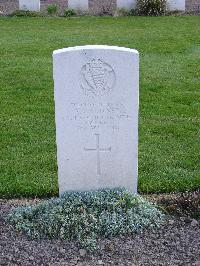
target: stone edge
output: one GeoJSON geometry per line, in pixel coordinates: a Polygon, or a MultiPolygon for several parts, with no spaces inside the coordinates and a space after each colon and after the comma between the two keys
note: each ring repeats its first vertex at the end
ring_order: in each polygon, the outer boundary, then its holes
{"type": "Polygon", "coordinates": [[[55,50],[53,52],[53,56],[68,52],[78,51],[85,50],[93,50],[97,49],[102,50],[110,50],[119,51],[130,52],[139,55],[139,52],[135,49],[128,48],[124,47],[115,46],[101,45],[87,45],[83,46],[79,46],[71,47],[55,50]]]}

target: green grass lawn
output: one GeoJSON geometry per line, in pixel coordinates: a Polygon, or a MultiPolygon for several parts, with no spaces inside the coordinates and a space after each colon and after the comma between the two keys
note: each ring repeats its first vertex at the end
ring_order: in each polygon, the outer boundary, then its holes
{"type": "Polygon", "coordinates": [[[1,145],[0,197],[33,196],[43,196],[56,195],[58,191],[57,176],[54,111],[52,65],[52,52],[56,49],[71,46],[91,44],[103,44],[123,46],[137,49],[140,53],[140,102],[139,133],[139,191],[147,193],[154,192],[164,192],[194,190],[200,186],[200,17],[190,16],[180,17],[127,17],[121,18],[101,17],[86,17],[69,19],[61,18],[0,18],[0,69],[1,129],[0,133],[1,145]]]}

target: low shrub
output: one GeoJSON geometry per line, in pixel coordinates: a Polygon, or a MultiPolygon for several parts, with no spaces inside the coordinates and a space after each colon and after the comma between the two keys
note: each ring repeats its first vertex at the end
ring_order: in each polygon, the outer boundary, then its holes
{"type": "Polygon", "coordinates": [[[118,8],[115,13],[115,16],[129,16],[129,10],[128,10],[125,8],[118,8]]]}
{"type": "Polygon", "coordinates": [[[110,1],[105,2],[107,1],[105,1],[101,7],[98,14],[96,15],[103,16],[113,16],[114,10],[113,12],[112,6],[112,2],[110,1]]]}
{"type": "Polygon", "coordinates": [[[76,11],[73,9],[65,9],[64,12],[64,16],[67,17],[71,17],[76,15],[76,11]]]}
{"type": "Polygon", "coordinates": [[[76,11],[75,11],[77,16],[90,16],[90,14],[89,10],[86,10],[76,9],[76,11]]]}
{"type": "Polygon", "coordinates": [[[185,12],[183,11],[178,10],[174,10],[170,11],[172,10],[167,10],[166,15],[171,16],[181,16],[185,14],[185,12]]]}
{"type": "Polygon", "coordinates": [[[51,15],[55,15],[56,13],[58,8],[56,4],[50,4],[52,5],[48,5],[47,10],[48,14],[51,15]]]}
{"type": "Polygon", "coordinates": [[[41,16],[41,13],[40,12],[25,10],[17,10],[13,11],[10,15],[12,17],[37,17],[41,16]]]}
{"type": "Polygon", "coordinates": [[[137,10],[135,9],[130,9],[129,14],[131,16],[136,16],[137,14],[137,10]]]}
{"type": "Polygon", "coordinates": [[[128,234],[140,231],[144,228],[159,226],[162,222],[165,216],[152,204],[138,195],[134,195],[123,189],[105,189],[91,192],[68,192],[64,194],[59,198],[51,199],[43,203],[36,205],[20,207],[13,209],[9,215],[7,220],[10,224],[14,225],[16,229],[23,232],[31,239],[40,239],[45,237],[52,238],[58,238],[77,241],[80,245],[88,250],[95,250],[97,247],[97,239],[100,235],[105,237],[128,234]]]}
{"type": "Polygon", "coordinates": [[[136,9],[137,16],[138,15],[155,16],[165,15],[167,7],[166,0],[137,0],[136,9]]]}

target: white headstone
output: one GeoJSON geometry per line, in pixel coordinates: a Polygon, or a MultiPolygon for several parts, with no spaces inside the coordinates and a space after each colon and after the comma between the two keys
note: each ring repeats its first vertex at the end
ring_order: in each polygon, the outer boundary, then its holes
{"type": "Polygon", "coordinates": [[[22,10],[36,11],[40,11],[40,0],[19,0],[19,9],[22,10]]]}
{"type": "Polygon", "coordinates": [[[132,9],[136,7],[136,4],[137,0],[117,0],[117,8],[121,8],[132,9]]]}
{"type": "Polygon", "coordinates": [[[168,9],[172,11],[175,10],[185,11],[185,5],[186,1],[184,0],[185,1],[181,0],[168,0],[167,3],[168,9]]]}
{"type": "Polygon", "coordinates": [[[135,193],[137,192],[138,154],[138,118],[139,96],[139,55],[137,51],[132,49],[118,47],[94,45],[96,46],[88,46],[68,48],[54,51],[53,55],[54,73],[55,97],[56,129],[57,153],[58,166],[59,188],[60,194],[69,190],[81,191],[102,188],[107,188],[124,187],[135,193]]]}
{"type": "Polygon", "coordinates": [[[88,0],[68,0],[68,8],[79,10],[88,10],[88,0]]]}

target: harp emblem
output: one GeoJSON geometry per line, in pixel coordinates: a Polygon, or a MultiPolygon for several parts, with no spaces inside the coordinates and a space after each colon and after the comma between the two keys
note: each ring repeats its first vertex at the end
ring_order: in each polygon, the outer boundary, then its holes
{"type": "Polygon", "coordinates": [[[95,96],[102,96],[110,92],[113,88],[115,84],[115,73],[113,69],[110,65],[106,63],[102,60],[98,58],[92,58],[89,62],[84,65],[81,70],[81,86],[84,91],[85,94],[89,94],[95,96]]]}

